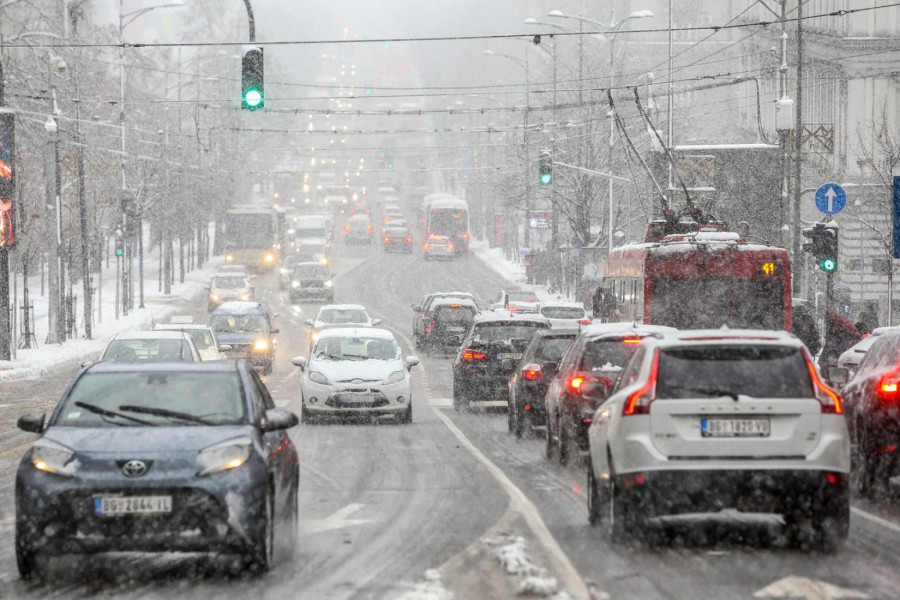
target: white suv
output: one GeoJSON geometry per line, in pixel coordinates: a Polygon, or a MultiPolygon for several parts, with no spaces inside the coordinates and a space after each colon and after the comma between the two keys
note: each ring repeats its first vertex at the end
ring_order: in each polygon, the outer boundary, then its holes
{"type": "Polygon", "coordinates": [[[805,347],[797,337],[784,332],[722,329],[683,331],[645,338],[622,372],[613,394],[598,408],[589,429],[588,510],[591,523],[607,520],[613,540],[619,542],[666,517],[731,508],[746,512],[782,514],[788,539],[794,546],[833,548],[846,538],[849,525],[849,440],[841,398],[823,383],[805,347]]]}

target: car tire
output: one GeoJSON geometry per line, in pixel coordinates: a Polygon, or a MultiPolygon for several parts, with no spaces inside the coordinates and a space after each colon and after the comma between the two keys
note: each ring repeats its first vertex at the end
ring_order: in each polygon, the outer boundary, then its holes
{"type": "Polygon", "coordinates": [[[286,559],[291,560],[295,557],[299,541],[299,467],[295,467],[294,474],[291,481],[291,488],[288,495],[287,508],[287,513],[284,522],[285,535],[284,538],[284,551],[286,559]]]}
{"type": "Polygon", "coordinates": [[[398,416],[398,423],[403,424],[412,424],[412,404],[411,399],[406,411],[398,416]]]}
{"type": "Polygon", "coordinates": [[[573,443],[571,439],[570,430],[562,417],[560,417],[557,422],[558,447],[559,453],[559,463],[562,467],[568,465],[573,451],[572,447],[573,443]]]}
{"type": "Polygon", "coordinates": [[[517,439],[521,439],[524,435],[526,421],[526,417],[523,405],[517,399],[513,406],[514,412],[514,426],[513,433],[517,439]]]}
{"type": "Polygon", "coordinates": [[[602,522],[604,512],[608,510],[607,503],[604,498],[606,489],[601,490],[600,483],[596,478],[591,459],[588,457],[587,466],[587,500],[588,518],[590,525],[597,525],[602,522]]]}
{"type": "Polygon", "coordinates": [[[260,517],[260,521],[257,526],[255,534],[252,539],[245,555],[244,561],[250,572],[259,575],[266,573],[270,570],[274,562],[274,494],[268,489],[263,501],[263,508],[264,512],[260,517]]]}
{"type": "Polygon", "coordinates": [[[554,454],[556,449],[556,442],[554,439],[554,431],[551,424],[553,420],[552,416],[548,413],[547,419],[545,441],[545,456],[548,461],[552,462],[554,458],[554,454]]]}
{"type": "Polygon", "coordinates": [[[876,452],[872,437],[868,432],[862,417],[857,417],[855,431],[855,467],[853,477],[856,491],[866,499],[875,500],[882,492],[884,487],[880,475],[881,458],[876,452]]]}
{"type": "Polygon", "coordinates": [[[38,553],[33,550],[32,546],[27,540],[21,530],[21,525],[17,519],[16,523],[15,540],[15,547],[17,566],[21,579],[28,581],[38,580],[43,578],[43,572],[39,569],[40,563],[38,553]]]}
{"type": "Polygon", "coordinates": [[[302,424],[313,425],[317,423],[317,419],[310,414],[308,410],[305,409],[305,405],[301,405],[300,421],[302,424]]]}
{"type": "Polygon", "coordinates": [[[630,516],[628,507],[621,497],[621,493],[612,473],[610,474],[608,495],[609,501],[609,533],[611,542],[615,544],[619,544],[623,543],[631,532],[631,524],[629,521],[630,516]]]}
{"type": "Polygon", "coordinates": [[[458,389],[456,382],[454,382],[453,393],[453,406],[454,410],[458,413],[462,412],[468,408],[468,400],[464,394],[458,389]]]}
{"type": "Polygon", "coordinates": [[[794,548],[804,550],[816,550],[830,552],[834,550],[846,540],[849,532],[850,507],[849,500],[849,491],[845,487],[829,498],[821,501],[814,507],[804,506],[795,507],[792,511],[784,515],[785,527],[789,545],[794,548]]]}
{"type": "Polygon", "coordinates": [[[516,411],[515,404],[516,402],[513,397],[512,393],[508,394],[507,417],[508,433],[514,433],[516,428],[515,419],[516,411]]]}

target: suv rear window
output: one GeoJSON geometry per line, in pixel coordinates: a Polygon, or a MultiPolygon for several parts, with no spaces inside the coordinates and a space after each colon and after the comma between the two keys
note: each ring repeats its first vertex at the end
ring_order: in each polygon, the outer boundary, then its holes
{"type": "Polygon", "coordinates": [[[463,306],[455,307],[443,305],[439,306],[435,309],[433,319],[443,321],[456,321],[470,323],[474,320],[475,310],[468,306],[463,306]]]}
{"type": "Polygon", "coordinates": [[[603,339],[588,342],[585,346],[579,370],[584,371],[618,370],[624,367],[628,360],[640,345],[635,343],[626,343],[621,339],[603,339]]]}
{"type": "Polygon", "coordinates": [[[540,343],[539,347],[535,350],[534,359],[542,362],[551,361],[559,362],[566,352],[572,344],[574,337],[563,337],[543,338],[540,343]]]}
{"type": "Polygon", "coordinates": [[[543,326],[539,323],[526,323],[512,324],[499,322],[501,323],[483,323],[477,326],[472,340],[477,343],[507,342],[512,339],[526,339],[530,340],[533,335],[535,330],[543,326]]]}
{"type": "Polygon", "coordinates": [[[812,383],[804,357],[798,348],[741,346],[737,347],[702,347],[663,350],[660,354],[656,395],[658,399],[704,398],[739,394],[762,398],[813,398],[812,383]]]}
{"type": "Polygon", "coordinates": [[[548,318],[563,319],[579,319],[585,317],[585,312],[583,309],[576,307],[541,307],[540,314],[548,318]]]}

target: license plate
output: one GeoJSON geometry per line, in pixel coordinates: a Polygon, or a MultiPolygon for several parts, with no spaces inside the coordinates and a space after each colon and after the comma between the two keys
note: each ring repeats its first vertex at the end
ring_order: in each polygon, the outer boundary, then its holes
{"type": "Polygon", "coordinates": [[[341,395],[337,397],[340,404],[346,405],[365,404],[373,402],[376,397],[372,394],[351,394],[347,395],[341,395]]]}
{"type": "Polygon", "coordinates": [[[460,332],[465,331],[465,327],[461,326],[451,326],[447,328],[448,331],[455,332],[460,332]]]}
{"type": "Polygon", "coordinates": [[[499,356],[500,359],[511,359],[520,360],[524,354],[520,353],[500,353],[499,356]]]}
{"type": "Polygon", "coordinates": [[[100,497],[94,498],[94,514],[106,516],[117,515],[172,513],[172,496],[135,496],[133,497],[100,497]]]}
{"type": "Polygon", "coordinates": [[[751,419],[701,419],[701,431],[703,437],[768,437],[770,434],[770,420],[767,418],[755,418],[751,419]]]}

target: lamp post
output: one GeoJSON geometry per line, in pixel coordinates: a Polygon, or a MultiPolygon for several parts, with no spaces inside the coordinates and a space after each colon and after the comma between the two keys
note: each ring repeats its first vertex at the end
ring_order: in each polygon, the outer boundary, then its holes
{"type": "MultiPolygon", "coordinates": [[[[558,10],[554,10],[548,13],[550,17],[575,19],[582,23],[587,23],[605,29],[601,34],[607,37],[609,50],[609,87],[610,91],[614,88],[615,72],[615,42],[622,26],[629,21],[635,19],[653,17],[652,11],[646,10],[635,11],[617,22],[613,19],[611,23],[607,25],[580,15],[568,15],[558,10]]],[[[608,177],[608,186],[609,211],[608,220],[608,255],[611,255],[613,248],[613,177],[608,177]]],[[[610,170],[612,170],[612,156],[614,144],[615,126],[615,120],[609,114],[609,148],[610,170]]]]}
{"type": "MultiPolygon", "coordinates": [[[[119,57],[120,91],[120,163],[121,189],[123,204],[128,202],[125,159],[126,153],[125,104],[126,75],[125,70],[123,33],[125,28],[141,16],[151,11],[158,9],[184,6],[184,2],[180,0],[174,2],[146,7],[126,13],[122,12],[124,0],[119,0],[119,57]]],[[[140,296],[139,307],[143,308],[144,304],[143,283],[143,246],[141,221],[143,215],[138,211],[135,217],[139,220],[137,224],[139,257],[139,290],[140,296]]],[[[130,302],[125,288],[123,292],[123,314],[127,314],[125,304],[130,302]]],[[[128,278],[130,282],[130,268],[128,278]]]]}

